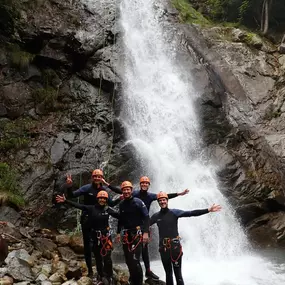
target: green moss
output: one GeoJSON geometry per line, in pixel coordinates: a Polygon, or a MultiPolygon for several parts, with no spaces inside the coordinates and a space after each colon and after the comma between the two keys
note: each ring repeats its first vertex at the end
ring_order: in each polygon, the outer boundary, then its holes
{"type": "Polygon", "coordinates": [[[0,198],[2,202],[6,202],[11,203],[18,207],[20,207],[24,206],[25,202],[23,197],[21,196],[20,191],[20,186],[18,182],[18,176],[15,170],[6,163],[0,163],[0,198]]]}
{"type": "Polygon", "coordinates": [[[175,8],[179,11],[179,14],[181,22],[186,23],[192,23],[197,24],[202,26],[206,26],[210,25],[210,21],[205,18],[202,14],[195,10],[187,0],[172,0],[172,3],[175,8]]]}
{"type": "Polygon", "coordinates": [[[43,88],[37,89],[32,92],[32,97],[35,103],[38,104],[42,104],[45,106],[46,110],[51,110],[56,107],[57,100],[58,96],[58,91],[53,88],[49,86],[45,88],[43,88]]]}
{"type": "Polygon", "coordinates": [[[35,56],[35,55],[29,53],[21,50],[19,46],[15,45],[11,45],[10,48],[10,57],[11,65],[21,70],[26,69],[33,60],[35,56]]]}
{"type": "Polygon", "coordinates": [[[13,149],[16,150],[21,149],[27,146],[28,146],[30,139],[30,130],[34,125],[35,127],[35,123],[33,120],[29,119],[18,119],[14,121],[5,121],[7,120],[0,121],[0,152],[4,153],[13,149]]]}

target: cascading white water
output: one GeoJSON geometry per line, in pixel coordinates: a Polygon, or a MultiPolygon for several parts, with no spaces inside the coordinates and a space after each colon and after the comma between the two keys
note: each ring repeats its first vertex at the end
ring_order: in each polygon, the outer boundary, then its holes
{"type": "MultiPolygon", "coordinates": [[[[135,147],[144,169],[143,175],[148,175],[152,179],[151,191],[157,192],[163,190],[169,192],[174,192],[189,188],[191,194],[171,200],[168,206],[183,209],[192,209],[209,207],[213,203],[220,203],[224,209],[219,213],[213,213],[199,217],[179,220],[179,230],[182,240],[184,251],[183,263],[185,284],[214,285],[229,285],[282,284],[285,279],[277,270],[272,263],[252,254],[245,235],[234,216],[230,206],[218,189],[213,168],[205,163],[198,157],[192,158],[191,154],[199,152],[199,126],[193,103],[196,96],[191,80],[183,75],[179,67],[175,63],[175,42],[170,46],[163,38],[163,32],[158,20],[161,11],[158,6],[154,9],[154,0],[124,0],[121,4],[121,23],[124,33],[123,40],[125,51],[124,88],[123,110],[121,117],[128,134],[129,142],[135,147]]],[[[160,268],[162,274],[162,266],[158,263],[160,268]]]]}

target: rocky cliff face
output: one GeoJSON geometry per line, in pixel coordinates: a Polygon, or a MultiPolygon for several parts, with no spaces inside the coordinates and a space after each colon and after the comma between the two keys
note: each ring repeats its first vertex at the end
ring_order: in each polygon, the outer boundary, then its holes
{"type": "MultiPolygon", "coordinates": [[[[107,7],[100,4],[96,7],[76,1],[68,1],[63,4],[59,1],[13,1],[1,6],[1,12],[9,18],[5,23],[5,29],[1,35],[0,48],[0,109],[1,141],[0,145],[1,161],[6,161],[20,173],[21,192],[28,203],[28,217],[41,218],[41,225],[52,225],[55,219],[51,217],[57,210],[51,209],[52,194],[63,184],[65,172],[71,172],[77,185],[89,182],[90,172],[95,167],[103,167],[108,180],[113,180],[118,164],[124,165],[126,151],[119,151],[123,135],[121,127],[115,119],[120,82],[114,67],[120,51],[115,44],[115,6],[110,2],[107,7]]],[[[1,207],[0,218],[6,218],[13,212],[13,222],[18,222],[20,215],[11,209],[1,207]]]]}
{"type": "MultiPolygon", "coordinates": [[[[121,81],[118,70],[122,69],[121,60],[123,53],[121,49],[117,7],[114,1],[99,3],[73,1],[62,3],[56,0],[40,1],[22,1],[12,7],[2,3],[1,12],[6,18],[0,24],[3,29],[0,44],[0,117],[1,139],[0,144],[1,160],[6,161],[19,171],[23,195],[29,203],[21,215],[27,214],[26,222],[55,227],[60,219],[62,228],[75,220],[72,212],[51,207],[52,195],[59,190],[66,172],[71,173],[78,185],[88,182],[93,167],[104,167],[107,179],[115,183],[132,174],[135,168],[132,150],[124,145],[124,131],[119,121],[121,81]],[[53,220],[56,213],[58,220],[53,220]]],[[[238,216],[253,238],[260,243],[283,245],[283,208],[284,164],[285,148],[283,143],[284,91],[284,78],[285,60],[271,44],[254,35],[237,29],[216,27],[202,29],[198,27],[179,24],[177,11],[168,6],[161,17],[169,31],[179,38],[180,44],[177,60],[183,59],[185,71],[195,77],[196,87],[201,96],[197,100],[197,108],[201,116],[203,142],[209,156],[219,167],[218,175],[223,191],[236,210],[238,216]]],[[[9,219],[16,224],[20,222],[20,214],[10,207],[1,207],[0,218],[9,219]]]]}
{"type": "Polygon", "coordinates": [[[221,188],[236,210],[237,215],[249,234],[257,244],[284,246],[284,228],[282,224],[284,213],[284,148],[283,143],[284,133],[283,129],[284,55],[279,54],[276,47],[256,35],[232,28],[215,27],[203,29],[187,25],[182,27],[181,42],[182,50],[190,52],[196,56],[196,69],[193,73],[196,78],[201,95],[197,103],[201,116],[202,134],[208,154],[219,168],[217,173],[221,188]]]}

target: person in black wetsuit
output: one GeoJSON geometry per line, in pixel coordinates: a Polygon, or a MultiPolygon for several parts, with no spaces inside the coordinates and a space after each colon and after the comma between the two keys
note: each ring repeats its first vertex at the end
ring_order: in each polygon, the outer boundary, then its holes
{"type": "Polygon", "coordinates": [[[143,285],[143,275],[142,268],[140,262],[140,256],[142,249],[142,245],[148,242],[149,237],[148,233],[149,229],[149,215],[146,207],[144,203],[139,199],[132,196],[132,192],[133,188],[132,183],[128,181],[124,181],[121,185],[121,189],[123,193],[123,197],[124,199],[119,205],[120,218],[118,224],[117,236],[116,240],[118,241],[122,240],[124,256],[125,256],[125,261],[128,267],[130,275],[130,283],[133,285],[143,285]]]}
{"type": "Polygon", "coordinates": [[[109,222],[109,217],[110,215],[115,218],[119,219],[119,213],[108,207],[107,202],[108,198],[108,193],[105,191],[100,191],[97,195],[98,203],[94,205],[85,205],[76,203],[72,201],[66,200],[65,196],[56,195],[56,200],[59,204],[64,202],[76,208],[80,209],[88,214],[91,226],[91,236],[93,240],[93,251],[95,258],[96,262],[97,274],[98,272],[97,280],[100,281],[105,277],[108,284],[112,284],[113,266],[112,264],[111,253],[113,247],[110,233],[109,222]]]}
{"type": "MultiPolygon", "coordinates": [[[[105,190],[105,191],[109,189],[116,193],[121,194],[121,190],[119,188],[112,186],[104,180],[103,175],[103,171],[100,169],[95,169],[92,173],[92,183],[84,185],[75,191],[72,191],[72,180],[71,175],[67,175],[66,182],[68,186],[67,191],[68,198],[72,198],[82,196],[84,197],[84,202],[83,200],[84,205],[94,205],[98,204],[97,195],[100,191],[105,190]]],[[[87,212],[83,210],[81,217],[81,224],[83,237],[84,249],[84,255],[86,263],[88,270],[88,276],[91,277],[93,276],[92,265],[92,247],[91,230],[91,226],[87,212]]],[[[109,196],[107,201],[108,205],[112,207],[119,203],[120,199],[111,200],[109,196]]]]}
{"type": "MultiPolygon", "coordinates": [[[[149,213],[152,202],[157,200],[157,195],[148,191],[150,186],[150,179],[146,176],[142,176],[140,179],[140,190],[134,190],[131,196],[141,199],[144,203],[145,204],[148,211],[149,213]]],[[[151,271],[150,266],[149,252],[148,248],[148,244],[145,244],[142,249],[142,258],[145,266],[145,270],[146,270],[145,274],[146,278],[159,279],[159,277],[151,271]]],[[[190,192],[186,188],[184,191],[176,193],[169,193],[168,195],[169,200],[178,196],[182,196],[190,192]]]]}
{"type": "Polygon", "coordinates": [[[161,192],[157,194],[157,199],[161,209],[160,211],[151,216],[150,221],[150,225],[157,224],[159,231],[159,249],[163,265],[166,275],[166,285],[173,285],[173,270],[175,276],[177,285],[184,285],[181,271],[182,261],[182,247],[180,241],[178,230],[178,219],[183,217],[187,217],[198,216],[212,212],[216,212],[221,210],[221,205],[213,205],[207,209],[196,210],[190,211],[186,211],[175,209],[168,209],[168,196],[165,192],[161,192]]]}

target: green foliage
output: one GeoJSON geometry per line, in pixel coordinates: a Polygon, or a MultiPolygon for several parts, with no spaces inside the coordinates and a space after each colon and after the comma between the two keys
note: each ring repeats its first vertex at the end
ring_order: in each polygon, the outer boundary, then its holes
{"type": "Polygon", "coordinates": [[[49,86],[45,87],[47,88],[42,88],[34,90],[32,93],[32,97],[35,103],[37,104],[41,104],[45,106],[46,110],[51,110],[56,107],[57,100],[58,96],[58,91],[53,88],[49,86]]]}
{"type": "MultiPolygon", "coordinates": [[[[262,12],[263,0],[202,0],[203,5],[207,7],[207,16],[208,16],[215,21],[222,22],[233,22],[242,24],[249,28],[260,29],[261,19],[262,12]]],[[[270,13],[269,19],[270,21],[269,26],[284,33],[285,25],[285,0],[273,0],[270,9],[270,13]]]]}
{"type": "Polygon", "coordinates": [[[206,26],[210,24],[210,20],[209,22],[202,14],[195,10],[187,0],[172,0],[172,3],[177,10],[179,11],[180,19],[183,23],[191,23],[198,24],[202,26],[206,26]]]}
{"type": "Polygon", "coordinates": [[[18,182],[17,181],[17,176],[18,176],[15,170],[6,163],[0,163],[0,199],[2,203],[5,202],[11,203],[18,207],[20,207],[24,206],[25,202],[23,198],[20,193],[20,187],[18,182]]]}
{"type": "Polygon", "coordinates": [[[0,121],[0,153],[2,152],[3,153],[13,149],[16,150],[21,149],[25,147],[29,144],[30,139],[30,135],[29,130],[35,125],[34,121],[33,121],[29,119],[18,119],[14,121],[6,120],[0,121]]]}
{"type": "Polygon", "coordinates": [[[10,48],[11,50],[10,55],[10,59],[12,66],[13,66],[20,69],[21,70],[26,69],[33,60],[35,56],[35,55],[29,53],[21,50],[19,46],[17,45],[11,45],[10,48]]]}

